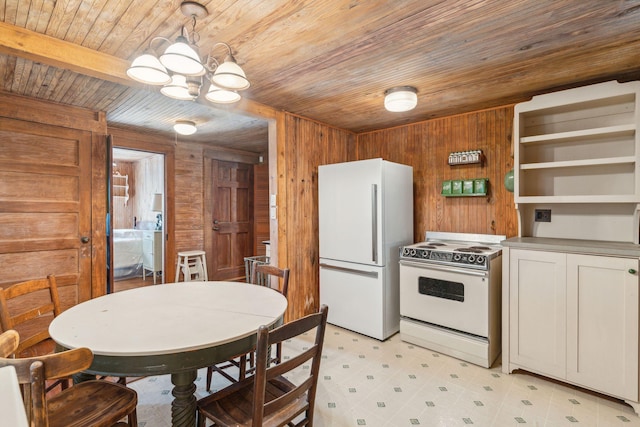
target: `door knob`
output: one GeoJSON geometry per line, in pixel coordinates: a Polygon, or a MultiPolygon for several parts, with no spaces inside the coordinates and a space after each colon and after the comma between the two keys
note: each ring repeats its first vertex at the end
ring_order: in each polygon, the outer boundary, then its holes
{"type": "Polygon", "coordinates": [[[630,269],[627,271],[631,274],[635,274],[638,272],[634,269],[630,269]]]}
{"type": "Polygon", "coordinates": [[[214,224],[218,224],[219,222],[217,219],[213,221],[214,224]]]}
{"type": "Polygon", "coordinates": [[[218,231],[219,229],[219,227],[215,226],[211,228],[213,229],[211,230],[218,231]]]}
{"type": "Polygon", "coordinates": [[[87,243],[91,240],[90,239],[88,236],[82,236],[80,240],[81,240],[81,242],[86,244],[87,243]]]}

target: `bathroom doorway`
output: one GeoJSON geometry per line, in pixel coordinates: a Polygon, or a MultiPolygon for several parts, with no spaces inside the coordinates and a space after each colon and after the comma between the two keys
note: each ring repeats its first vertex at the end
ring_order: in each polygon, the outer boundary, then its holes
{"type": "Polygon", "coordinates": [[[164,253],[166,249],[164,243],[165,193],[165,155],[151,152],[120,148],[113,148],[110,179],[110,245],[110,268],[108,293],[142,286],[165,283],[164,253]]]}

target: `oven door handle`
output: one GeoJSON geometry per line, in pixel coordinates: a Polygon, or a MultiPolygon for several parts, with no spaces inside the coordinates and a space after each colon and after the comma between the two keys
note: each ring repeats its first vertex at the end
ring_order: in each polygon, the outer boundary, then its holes
{"type": "Polygon", "coordinates": [[[337,266],[327,264],[323,263],[319,263],[320,268],[335,270],[348,273],[362,275],[367,277],[378,278],[378,272],[374,271],[366,271],[337,266]]]}
{"type": "Polygon", "coordinates": [[[421,268],[427,270],[435,270],[454,273],[458,273],[472,276],[483,277],[488,277],[488,271],[478,271],[469,269],[459,268],[452,266],[444,266],[433,264],[424,263],[418,262],[414,262],[403,260],[399,262],[402,265],[421,268]]]}

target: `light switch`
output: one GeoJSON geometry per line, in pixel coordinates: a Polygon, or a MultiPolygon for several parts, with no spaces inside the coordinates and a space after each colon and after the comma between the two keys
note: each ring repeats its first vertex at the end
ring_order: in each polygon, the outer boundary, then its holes
{"type": "Polygon", "coordinates": [[[275,207],[276,205],[276,196],[275,194],[271,194],[270,197],[270,206],[275,207]]]}
{"type": "Polygon", "coordinates": [[[275,206],[271,206],[273,207],[270,207],[270,219],[275,220],[277,217],[277,208],[275,206]]]}

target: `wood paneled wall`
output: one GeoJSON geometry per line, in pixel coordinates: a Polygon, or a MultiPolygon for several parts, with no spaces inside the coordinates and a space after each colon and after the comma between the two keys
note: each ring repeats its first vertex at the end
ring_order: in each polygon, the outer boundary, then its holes
{"type": "Polygon", "coordinates": [[[296,319],[319,309],[318,224],[318,213],[317,209],[318,191],[317,173],[319,165],[347,161],[349,146],[354,141],[354,135],[350,132],[338,129],[287,113],[284,122],[284,146],[277,149],[282,152],[284,161],[278,163],[278,176],[279,204],[286,203],[286,209],[282,210],[286,215],[279,214],[278,253],[280,267],[289,267],[291,271],[288,295],[289,305],[287,312],[287,319],[296,319]]]}
{"type": "Polygon", "coordinates": [[[285,120],[283,151],[285,161],[278,166],[280,192],[287,191],[278,201],[286,203],[286,218],[280,217],[279,244],[279,264],[288,266],[292,272],[290,277],[288,319],[294,319],[317,310],[319,305],[318,230],[317,203],[317,166],[324,164],[380,157],[390,161],[411,165],[414,169],[414,241],[422,241],[426,230],[494,234],[504,234],[510,237],[517,234],[517,221],[512,194],[506,191],[503,184],[504,175],[512,168],[511,143],[513,108],[509,106],[475,113],[432,120],[395,128],[357,135],[287,113],[285,120]],[[489,193],[487,197],[446,198],[440,195],[442,180],[476,178],[489,178],[489,193]],[[485,159],[482,165],[449,166],[447,162],[449,152],[482,149],[485,159]]]}
{"type": "Polygon", "coordinates": [[[197,250],[204,250],[204,221],[203,214],[204,210],[203,187],[204,168],[203,157],[203,147],[199,144],[194,144],[183,142],[178,142],[176,149],[175,180],[175,228],[176,256],[178,251],[197,250]]]}
{"type": "MultiPolygon", "coordinates": [[[[318,258],[317,167],[322,164],[377,157],[414,166],[414,238],[421,241],[426,230],[505,234],[512,237],[518,232],[512,193],[506,191],[502,183],[505,173],[512,168],[511,143],[513,108],[509,106],[474,113],[426,121],[396,128],[356,135],[350,132],[287,113],[279,120],[277,156],[278,210],[278,264],[292,269],[287,318],[293,319],[319,309],[318,258]],[[440,194],[442,180],[472,178],[489,177],[490,188],[488,197],[460,198],[444,198],[440,194]],[[486,160],[482,165],[448,166],[447,161],[449,152],[482,149],[486,160]]],[[[165,153],[166,161],[168,235],[175,238],[167,241],[169,276],[176,266],[171,260],[179,250],[203,248],[203,156],[211,148],[203,144],[191,143],[117,129],[109,129],[117,146],[165,153]]],[[[94,232],[93,244],[103,247],[104,211],[106,188],[104,143],[95,144],[92,155],[94,232]]],[[[12,109],[10,116],[20,119],[21,111],[29,111],[27,121],[37,116],[45,124],[61,109],[57,106],[48,108],[41,103],[22,100],[17,103],[4,103],[5,107],[26,103],[25,109],[12,109]]],[[[103,266],[94,271],[92,296],[97,295],[106,274],[103,266]]],[[[64,116],[71,125],[75,110],[64,116]]],[[[81,120],[83,111],[76,115],[81,120]]]]}
{"type": "Polygon", "coordinates": [[[414,167],[414,241],[422,241],[426,231],[441,231],[506,235],[510,237],[517,235],[517,218],[512,194],[504,188],[504,176],[513,166],[511,147],[513,120],[513,107],[494,109],[422,122],[401,127],[358,135],[351,160],[358,160],[380,157],[390,161],[406,164],[414,167]],[[441,195],[442,180],[468,179],[489,178],[488,197],[445,197],[441,195]],[[481,149],[485,159],[482,164],[457,165],[453,166],[448,165],[449,153],[481,149]]]}

